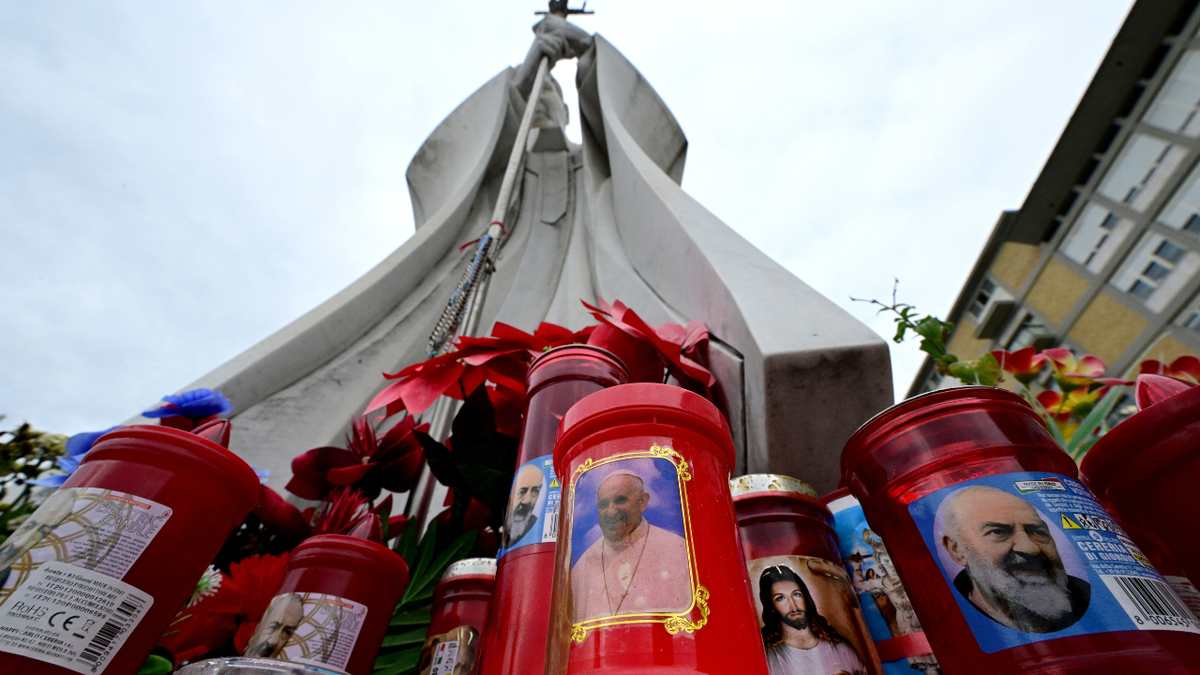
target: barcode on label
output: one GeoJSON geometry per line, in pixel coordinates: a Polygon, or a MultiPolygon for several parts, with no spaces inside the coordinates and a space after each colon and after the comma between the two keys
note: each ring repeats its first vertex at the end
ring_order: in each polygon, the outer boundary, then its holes
{"type": "Polygon", "coordinates": [[[120,634],[124,632],[137,609],[136,605],[126,601],[122,601],[112,617],[103,625],[78,658],[95,664],[99,662],[105,651],[120,634]]]}
{"type": "Polygon", "coordinates": [[[1188,631],[1200,633],[1200,622],[1167,584],[1153,579],[1124,576],[1101,576],[1105,583],[1139,629],[1188,631]]]}

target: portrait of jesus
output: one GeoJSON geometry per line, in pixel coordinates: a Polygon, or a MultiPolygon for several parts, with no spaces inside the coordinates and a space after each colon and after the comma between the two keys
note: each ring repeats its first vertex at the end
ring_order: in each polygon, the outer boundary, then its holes
{"type": "Polygon", "coordinates": [[[692,598],[687,542],[683,536],[682,512],[677,508],[654,508],[656,497],[648,487],[653,479],[659,479],[657,489],[667,493],[674,486],[674,493],[661,495],[662,500],[673,505],[679,503],[678,484],[672,486],[652,469],[642,467],[648,460],[614,461],[618,468],[605,474],[598,471],[594,480],[579,480],[576,492],[575,531],[591,531],[598,525],[600,536],[586,547],[571,568],[570,581],[572,596],[573,621],[577,623],[598,618],[631,614],[684,612],[691,606],[692,598]],[[578,507],[583,500],[594,500],[595,510],[578,507]],[[639,470],[622,467],[635,465],[639,470]],[[594,518],[594,522],[579,522],[594,518]]]}

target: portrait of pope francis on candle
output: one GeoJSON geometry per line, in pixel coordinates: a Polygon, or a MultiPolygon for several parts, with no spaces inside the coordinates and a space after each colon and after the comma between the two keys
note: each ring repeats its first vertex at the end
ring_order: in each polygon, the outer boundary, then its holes
{"type": "Polygon", "coordinates": [[[655,459],[617,460],[582,475],[576,487],[572,529],[573,551],[582,551],[574,561],[570,573],[573,622],[578,623],[594,619],[632,614],[685,612],[692,604],[692,593],[688,554],[676,469],[669,461],[655,459]]]}

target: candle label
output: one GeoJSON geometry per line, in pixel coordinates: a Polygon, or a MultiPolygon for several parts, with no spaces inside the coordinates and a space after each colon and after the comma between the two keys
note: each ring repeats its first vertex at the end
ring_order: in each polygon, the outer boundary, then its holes
{"type": "Polygon", "coordinates": [[[499,553],[500,557],[517,548],[540,543],[555,543],[557,538],[558,516],[561,498],[561,486],[554,473],[552,455],[544,455],[521,465],[515,474],[505,522],[505,548],[499,553]]]}
{"type": "Polygon", "coordinates": [[[937,672],[938,662],[931,652],[914,609],[896,571],[890,554],[883,541],[870,527],[859,503],[852,495],[829,502],[828,507],[833,512],[840,553],[856,593],[868,628],[887,675],[911,675],[937,672]]]}
{"type": "Polygon", "coordinates": [[[871,654],[871,637],[855,596],[849,575],[841,566],[824,559],[806,556],[772,556],[750,560],[746,566],[753,585],[755,607],[770,675],[786,675],[793,673],[859,673],[877,675],[882,672],[871,654]]]}
{"type": "Polygon", "coordinates": [[[131,494],[96,488],[63,488],[54,492],[0,547],[0,605],[44,563],[58,561],[96,572],[113,579],[122,579],[173,513],[168,507],[131,494]]]}
{"type": "Polygon", "coordinates": [[[102,673],[153,603],[153,598],[132,586],[101,573],[51,559],[27,574],[21,584],[12,590],[0,610],[0,651],[21,655],[89,675],[102,673]]]}
{"type": "Polygon", "coordinates": [[[570,487],[567,540],[570,550],[565,558],[571,601],[567,611],[573,640],[583,642],[590,631],[606,626],[661,622],[669,633],[698,631],[708,621],[707,589],[700,585],[695,561],[686,485],[692,479],[690,465],[673,449],[654,446],[647,451],[623,453],[597,461],[589,459],[574,470],[570,487]]]}
{"type": "Polygon", "coordinates": [[[244,652],[244,656],[276,659],[297,662],[340,670],[345,670],[367,615],[367,607],[360,603],[328,594],[292,592],[275,596],[261,619],[244,652]]]}
{"type": "Polygon", "coordinates": [[[1168,630],[1200,633],[1200,621],[1080,481],[1063,475],[1020,472],[972,479],[939,490],[913,501],[908,508],[982,650],[990,652],[1061,637],[1125,630],[1168,630]]]}
{"type": "Polygon", "coordinates": [[[426,638],[419,662],[419,675],[468,675],[474,672],[478,653],[479,634],[473,627],[463,625],[444,633],[430,636],[426,638]]]}

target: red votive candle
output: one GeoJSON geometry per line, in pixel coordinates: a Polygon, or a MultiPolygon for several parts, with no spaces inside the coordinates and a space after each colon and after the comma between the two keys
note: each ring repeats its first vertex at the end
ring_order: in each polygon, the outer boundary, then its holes
{"type": "Polygon", "coordinates": [[[561,488],[555,476],[552,455],[559,422],[571,407],[588,395],[629,381],[628,371],[618,358],[603,349],[584,345],[568,345],[547,351],[535,358],[526,375],[527,408],[505,526],[504,545],[498,557],[494,596],[484,637],[484,661],[480,672],[484,675],[521,675],[543,673],[546,651],[561,488]]]}
{"type": "Polygon", "coordinates": [[[870,420],[848,441],[841,458],[843,481],[862,504],[867,519],[888,545],[895,565],[944,673],[978,675],[1028,673],[1060,674],[1200,673],[1200,624],[1077,477],[1076,465],[1050,438],[1040,417],[1017,395],[995,387],[966,387],[934,392],[905,401],[870,420]]]}
{"type": "Polygon", "coordinates": [[[1107,433],[1086,454],[1080,467],[1083,478],[1099,499],[1129,531],[1129,535],[1161,569],[1178,592],[1195,610],[1200,607],[1194,585],[1200,582],[1200,543],[1195,535],[1200,514],[1196,491],[1200,483],[1200,387],[1194,387],[1137,412],[1107,433]]]}
{"type": "Polygon", "coordinates": [[[496,570],[495,560],[488,558],[472,558],[459,561],[450,566],[434,590],[431,612],[432,617],[418,667],[418,673],[430,673],[435,666],[438,672],[459,675],[472,675],[478,671],[481,640],[484,633],[494,586],[496,570]]]}
{"type": "Polygon", "coordinates": [[[889,675],[914,675],[914,670],[923,675],[939,675],[941,671],[927,639],[882,538],[872,530],[866,520],[859,502],[844,487],[823,497],[822,501],[833,515],[839,551],[859,599],[859,603],[885,673],[889,675]]]}
{"type": "Polygon", "coordinates": [[[261,487],[253,469],[226,448],[187,432],[159,426],[126,426],[101,437],[66,482],[45,501],[0,548],[0,653],[0,672],[34,675],[71,673],[136,673],[224,542],[257,503],[261,487]]]}
{"type": "Polygon", "coordinates": [[[742,543],[769,670],[773,675],[800,672],[882,674],[882,669],[849,576],[842,566],[832,514],[820,501],[812,487],[792,477],[772,474],[750,474],[729,481],[742,543]]]}
{"type": "Polygon", "coordinates": [[[657,673],[763,674],[767,672],[728,483],[735,454],[726,422],[716,407],[702,397],[674,386],[641,383],[612,387],[583,399],[564,416],[554,452],[555,469],[565,488],[555,571],[553,610],[546,668],[547,675],[598,673],[609,675],[657,673]]]}
{"type": "Polygon", "coordinates": [[[291,661],[356,675],[370,675],[394,609],[410,582],[407,565],[397,553],[375,542],[345,535],[322,535],[308,538],[293,551],[282,582],[248,644],[243,656],[291,661]]]}

